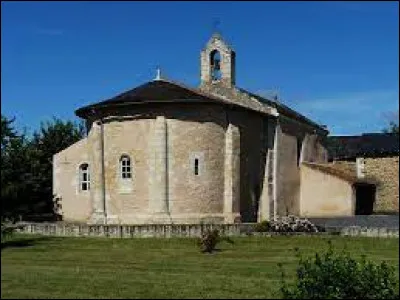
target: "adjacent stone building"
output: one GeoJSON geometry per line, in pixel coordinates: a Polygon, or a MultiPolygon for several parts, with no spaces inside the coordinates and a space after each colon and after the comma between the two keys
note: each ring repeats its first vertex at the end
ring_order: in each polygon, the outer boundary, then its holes
{"type": "Polygon", "coordinates": [[[325,146],[328,133],[327,129],[277,101],[254,94],[236,85],[236,54],[219,34],[214,34],[201,52],[201,82],[198,88],[189,87],[157,75],[156,79],[107,100],[77,109],[76,114],[86,121],[88,132],[87,137],[54,156],[54,192],[61,200],[61,213],[65,221],[75,221],[93,223],[149,223],[254,222],[273,218],[278,215],[352,215],[355,211],[354,186],[342,176],[328,175],[316,165],[328,163],[328,154],[325,146]],[[321,175],[328,189],[319,191],[323,197],[313,195],[312,187],[320,185],[321,175]],[[331,180],[336,182],[334,186],[346,192],[340,193],[329,187],[331,180]]]}
{"type": "Polygon", "coordinates": [[[399,133],[367,133],[359,136],[330,136],[327,142],[329,154],[329,160],[334,167],[344,169],[359,178],[369,178],[375,182],[374,186],[370,186],[370,191],[364,195],[364,198],[360,204],[361,214],[376,214],[399,213],[399,133]]]}

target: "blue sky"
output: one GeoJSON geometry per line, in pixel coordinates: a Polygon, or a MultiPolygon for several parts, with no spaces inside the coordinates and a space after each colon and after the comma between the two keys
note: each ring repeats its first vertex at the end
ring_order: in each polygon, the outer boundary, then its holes
{"type": "Polygon", "coordinates": [[[278,90],[282,102],[317,122],[328,125],[331,134],[356,134],[380,131],[387,123],[389,117],[399,109],[399,2],[249,2],[60,2],[1,2],[1,89],[2,113],[17,118],[18,128],[27,127],[29,133],[52,116],[75,120],[74,110],[84,105],[102,100],[153,79],[157,65],[161,66],[164,76],[194,86],[199,85],[199,52],[212,34],[213,22],[218,17],[222,35],[235,49],[237,57],[237,85],[259,94],[267,94],[272,90],[278,90]]]}

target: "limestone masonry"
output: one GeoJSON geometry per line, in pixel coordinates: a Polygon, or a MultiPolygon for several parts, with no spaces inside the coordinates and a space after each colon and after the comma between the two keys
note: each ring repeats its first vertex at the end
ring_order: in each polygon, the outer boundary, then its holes
{"type": "MultiPolygon", "coordinates": [[[[264,98],[236,86],[236,54],[219,34],[214,34],[201,52],[201,83],[197,89],[160,77],[110,99],[80,108],[75,113],[86,121],[88,132],[87,137],[56,154],[53,159],[54,176],[53,189],[61,204],[60,213],[64,221],[105,224],[179,224],[255,222],[289,214],[308,216],[343,216],[354,215],[357,205],[357,184],[372,184],[369,178],[364,179],[335,175],[315,166],[328,164],[328,154],[325,144],[328,133],[325,127],[314,122],[275,100],[264,98]]],[[[381,192],[382,205],[391,202],[386,192],[381,192]]]]}

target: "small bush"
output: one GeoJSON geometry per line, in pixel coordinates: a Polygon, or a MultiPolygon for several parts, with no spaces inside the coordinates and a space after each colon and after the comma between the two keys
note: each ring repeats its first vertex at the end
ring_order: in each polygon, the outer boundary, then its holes
{"type": "Polygon", "coordinates": [[[13,234],[16,230],[20,228],[20,226],[17,226],[11,223],[6,221],[2,221],[1,224],[1,243],[3,243],[9,239],[13,234]]]}
{"type": "Polygon", "coordinates": [[[209,229],[203,233],[201,239],[200,237],[199,243],[201,250],[204,254],[204,252],[211,253],[216,250],[216,245],[222,241],[226,241],[230,243],[234,243],[233,242],[229,237],[225,237],[221,236],[218,229],[209,230],[209,229]]]}
{"type": "Polygon", "coordinates": [[[266,232],[270,231],[270,222],[268,221],[263,221],[254,225],[253,230],[256,232],[266,232]]]}
{"type": "Polygon", "coordinates": [[[368,262],[364,256],[360,262],[350,257],[348,253],[334,253],[330,243],[329,250],[322,254],[316,253],[314,258],[307,258],[305,259],[300,256],[299,266],[297,269],[297,279],[294,284],[288,285],[285,281],[285,276],[282,268],[282,285],[280,291],[283,297],[287,299],[398,299],[399,295],[394,269],[383,262],[379,264],[369,261],[368,262]]]}

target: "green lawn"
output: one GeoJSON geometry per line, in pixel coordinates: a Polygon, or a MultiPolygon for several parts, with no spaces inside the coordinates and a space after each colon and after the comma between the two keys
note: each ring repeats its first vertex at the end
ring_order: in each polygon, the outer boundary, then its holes
{"type": "Polygon", "coordinates": [[[369,258],[377,261],[386,260],[399,271],[399,240],[395,238],[349,238],[336,236],[326,237],[307,236],[287,237],[243,237],[234,239],[234,244],[223,243],[219,246],[220,251],[210,255],[200,253],[194,239],[119,239],[19,236],[8,245],[2,247],[1,262],[1,298],[267,298],[276,298],[280,275],[277,263],[281,261],[292,277],[298,262],[293,250],[297,246],[302,253],[312,254],[327,247],[328,239],[332,240],[334,248],[339,249],[345,247],[355,256],[360,257],[363,253],[369,258]]]}

